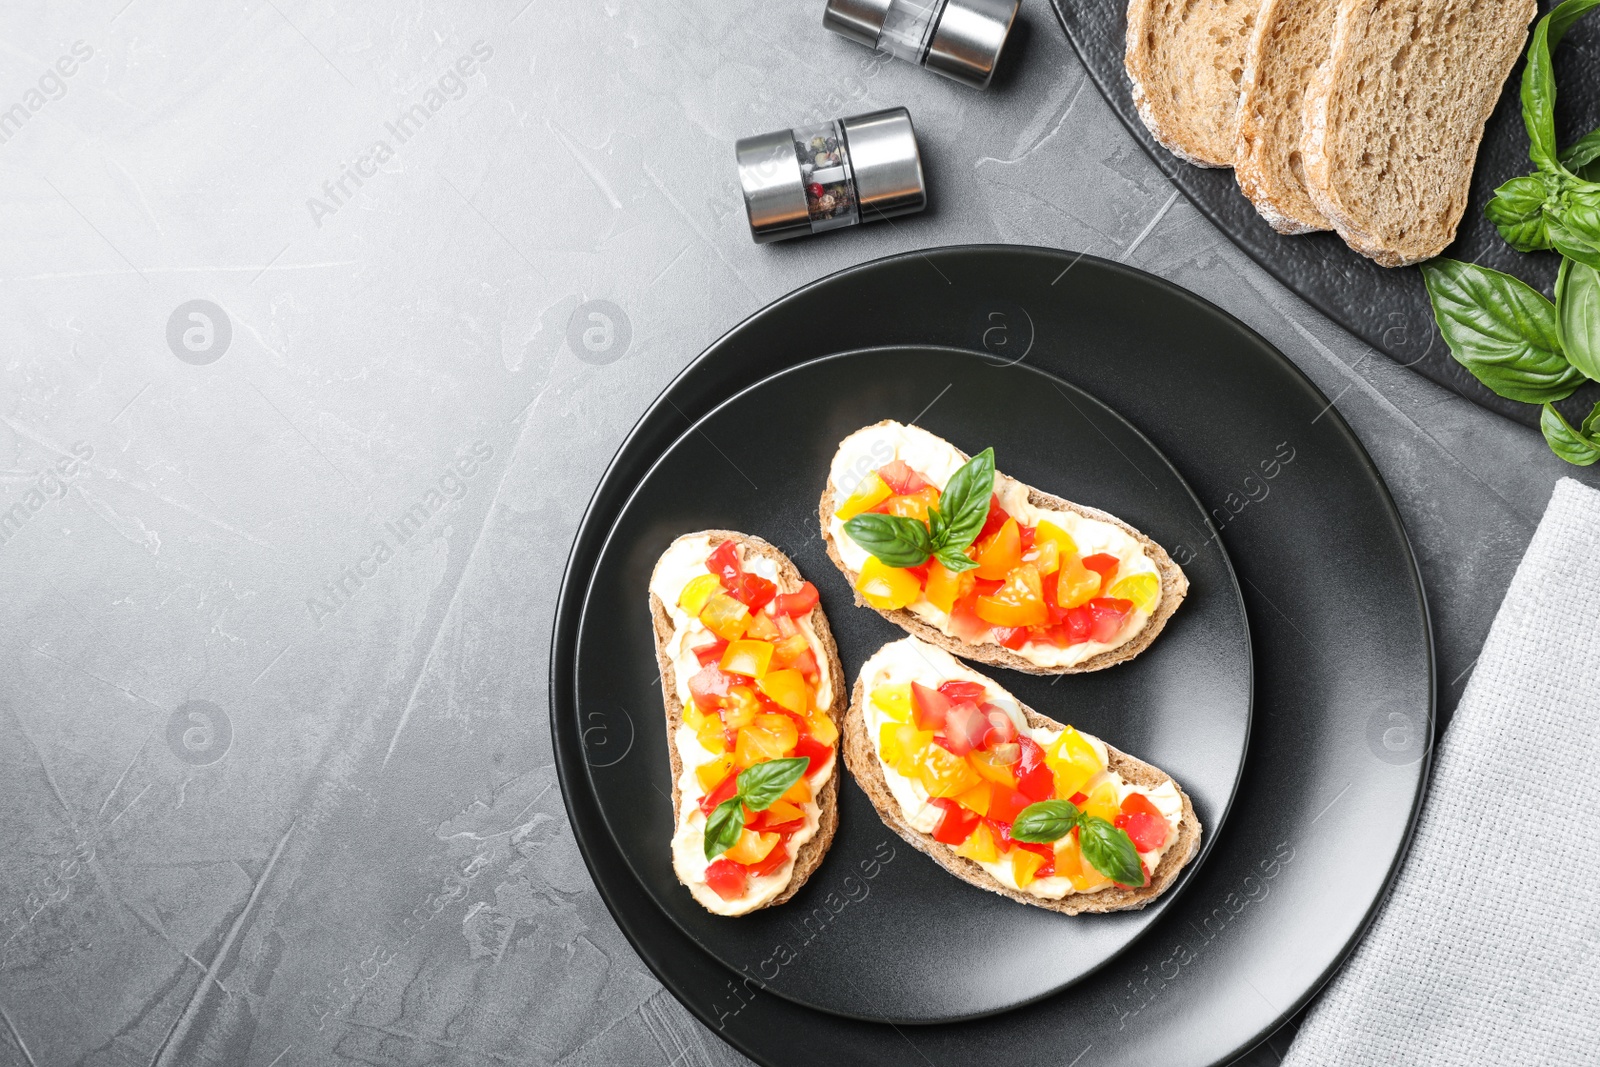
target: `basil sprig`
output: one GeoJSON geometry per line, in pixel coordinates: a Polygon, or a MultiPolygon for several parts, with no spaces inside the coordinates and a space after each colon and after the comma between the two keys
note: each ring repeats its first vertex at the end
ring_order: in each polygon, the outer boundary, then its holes
{"type": "Polygon", "coordinates": [[[1439,328],[1455,359],[1499,395],[1522,402],[1544,403],[1565,398],[1577,388],[1584,376],[1563,357],[1555,305],[1536,290],[1510,275],[1472,264],[1442,258],[1423,265],[1422,270],[1439,328]]]}
{"type": "Polygon", "coordinates": [[[1068,800],[1046,800],[1029,805],[1017,817],[1010,831],[1012,839],[1027,843],[1053,843],[1077,828],[1079,832],[1079,846],[1084,857],[1095,870],[1118,884],[1137,888],[1145,884],[1144,868],[1129,834],[1106,820],[1083,812],[1068,800]]]}
{"type": "Polygon", "coordinates": [[[956,574],[978,566],[965,553],[987,520],[994,481],[994,454],[991,446],[970,459],[951,476],[940,495],[940,506],[930,508],[927,523],[913,518],[868,512],[851,517],[844,525],[845,531],[859,546],[888,566],[898,568],[917,567],[936,557],[945,568],[956,574]]]}
{"type": "Polygon", "coordinates": [[[736,794],[716,807],[708,818],[704,835],[704,852],[708,861],[733,847],[738,841],[745,827],[745,807],[755,811],[765,810],[793,786],[807,771],[809,757],[788,757],[759,762],[741,771],[736,781],[736,794]]]}

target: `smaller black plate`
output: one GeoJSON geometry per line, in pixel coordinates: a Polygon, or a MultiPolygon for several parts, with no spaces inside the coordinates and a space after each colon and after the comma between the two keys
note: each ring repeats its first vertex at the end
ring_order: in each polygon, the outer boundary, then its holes
{"type": "Polygon", "coordinates": [[[1094,674],[1050,679],[992,670],[993,676],[1026,703],[1169,771],[1190,795],[1205,829],[1204,849],[1215,843],[1240,776],[1250,727],[1252,668],[1245,610],[1231,567],[1198,499],[1146,437],[1094,398],[1048,373],[949,348],[893,348],[832,355],[773,375],[721,404],[665,451],[624,506],[592,573],[578,633],[577,678],[580,722],[628,722],[631,742],[619,756],[591,759],[588,772],[608,828],[641,883],[672,921],[729,969],[790,1000],[842,1016],[900,1023],[949,1022],[1004,1011],[1057,992],[1113,958],[1147,929],[1190,880],[1199,858],[1172,889],[1143,911],[1075,918],[1021,905],[958,881],[891,833],[844,769],[839,832],[822,866],[790,903],[733,920],[708,914],[677,881],[671,866],[671,782],[645,593],[656,558],[678,534],[710,527],[760,535],[783,549],[818,587],[841,653],[847,687],[868,655],[904,633],[871,611],[856,608],[844,579],[827,557],[817,527],[816,502],[837,443],[852,431],[885,418],[917,423],[971,452],[992,443],[1003,472],[1117,515],[1166,545],[1202,545],[1181,561],[1192,584],[1189,597],[1154,646],[1132,662],[1094,674]]]}

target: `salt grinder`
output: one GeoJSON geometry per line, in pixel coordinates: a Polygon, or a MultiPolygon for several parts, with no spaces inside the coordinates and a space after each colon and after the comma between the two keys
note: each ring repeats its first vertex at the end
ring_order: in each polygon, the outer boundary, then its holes
{"type": "Polygon", "coordinates": [[[981,90],[988,86],[1021,0],[827,0],[823,25],[835,33],[981,90]]]}

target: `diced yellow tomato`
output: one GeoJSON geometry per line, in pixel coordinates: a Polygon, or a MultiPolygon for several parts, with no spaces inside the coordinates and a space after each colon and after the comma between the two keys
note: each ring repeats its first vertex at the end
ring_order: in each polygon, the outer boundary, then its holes
{"type": "Polygon", "coordinates": [[[750,614],[746,605],[724,592],[716,592],[707,599],[698,614],[700,621],[709,629],[720,637],[731,642],[736,640],[743,635],[750,619],[750,614]]]}
{"type": "Polygon", "coordinates": [[[977,563],[976,576],[988,580],[1003,580],[1021,561],[1020,529],[1016,521],[1009,518],[981,547],[976,558],[977,563]]]}
{"type": "Polygon", "coordinates": [[[775,641],[781,636],[778,627],[773,617],[765,612],[760,611],[752,613],[743,637],[763,641],[775,641]]]}
{"type": "Polygon", "coordinates": [[[838,739],[839,734],[837,726],[829,715],[824,711],[813,709],[804,716],[809,732],[813,739],[822,744],[832,746],[838,739]]]}
{"type": "Polygon", "coordinates": [[[924,592],[924,596],[941,611],[949,615],[957,601],[972,591],[977,578],[971,569],[958,573],[952,572],[936,559],[930,561],[924,592]]]}
{"type": "Polygon", "coordinates": [[[856,489],[835,512],[835,516],[841,520],[847,521],[856,515],[874,508],[892,495],[892,491],[877,473],[873,472],[867,475],[856,489]]]}
{"type": "Polygon", "coordinates": [[[929,486],[910,494],[894,496],[888,500],[886,508],[888,514],[896,516],[912,518],[924,522],[928,521],[928,511],[930,507],[937,506],[940,496],[939,490],[929,486]]]}
{"type": "Polygon", "coordinates": [[[758,863],[768,855],[776,845],[781,835],[774,832],[760,833],[746,829],[741,832],[738,842],[724,853],[727,858],[736,863],[751,865],[758,863]]]}
{"type": "Polygon", "coordinates": [[[1108,778],[1097,785],[1090,791],[1083,807],[1086,813],[1112,822],[1120,812],[1119,791],[1115,783],[1108,778]]]}
{"type": "Polygon", "coordinates": [[[781,800],[798,805],[802,805],[809,802],[812,798],[812,791],[806,778],[801,776],[791,788],[783,794],[781,800]]]}
{"type": "Polygon", "coordinates": [[[724,672],[743,675],[759,679],[765,674],[773,654],[773,645],[765,641],[745,640],[735,640],[730,642],[721,659],[719,666],[724,672]]]}
{"type": "Polygon", "coordinates": [[[1034,562],[1041,576],[1046,576],[1054,572],[1059,568],[1060,560],[1060,554],[1056,543],[1052,541],[1041,542],[1036,540],[1033,551],[1025,558],[1025,562],[1034,562]]]}
{"type": "Polygon", "coordinates": [[[1060,565],[1057,592],[1058,605],[1063,608],[1072,608],[1081,606],[1100,594],[1101,575],[1083,566],[1081,559],[1075,553],[1070,556],[1062,556],[1060,565]]]}
{"type": "Polygon", "coordinates": [[[768,824],[780,824],[805,817],[803,808],[797,804],[780,798],[774,802],[766,809],[768,824]]]}
{"type": "Polygon", "coordinates": [[[755,693],[750,687],[741,685],[732,687],[729,691],[727,701],[720,714],[724,726],[730,729],[737,729],[750,725],[753,721],[760,708],[760,703],[755,693]]]}
{"type": "Polygon", "coordinates": [[[954,850],[957,855],[982,863],[996,863],[999,856],[998,842],[994,834],[985,823],[980,822],[966,840],[954,850]]]}
{"type": "Polygon", "coordinates": [[[1034,852],[1021,849],[1015,849],[1010,852],[1014,877],[1019,888],[1025,888],[1036,880],[1037,873],[1044,864],[1045,859],[1034,852]]]}
{"type": "Polygon", "coordinates": [[[1062,560],[1078,555],[1078,549],[1074,540],[1062,527],[1048,520],[1042,520],[1036,525],[1035,546],[1050,543],[1056,546],[1058,558],[1062,560]]]}
{"type": "Polygon", "coordinates": [[[1160,579],[1154,572],[1143,572],[1128,575],[1119,579],[1111,586],[1108,595],[1113,598],[1131,600],[1141,611],[1152,612],[1160,600],[1160,579]]]}
{"type": "MultiPolygon", "coordinates": [[[[1016,764],[1016,757],[1021,752],[1012,753],[1012,762],[1008,764],[1002,761],[1005,754],[987,750],[976,750],[968,755],[969,762],[978,775],[989,781],[1015,789],[1018,783],[1014,771],[1016,764]]],[[[1015,745],[1005,746],[1010,749],[1017,749],[1015,745]]]]}
{"type": "Polygon", "coordinates": [[[686,584],[680,594],[678,603],[690,616],[698,616],[708,598],[721,588],[719,576],[709,573],[697,575],[686,584]]]}
{"type": "Polygon", "coordinates": [[[937,744],[931,742],[931,737],[929,743],[923,745],[920,750],[909,754],[908,763],[915,768],[915,776],[920,780],[930,797],[954,797],[971,789],[979,783],[980,778],[964,758],[956,756],[937,744]]]}
{"type": "Polygon", "coordinates": [[[683,722],[692,730],[698,731],[707,720],[707,715],[699,709],[698,705],[692,701],[684,707],[682,713],[683,722]]]}
{"type": "Polygon", "coordinates": [[[870,698],[874,706],[883,712],[885,716],[897,722],[909,722],[911,718],[911,688],[909,683],[879,685],[873,690],[870,698]]]}
{"type": "Polygon", "coordinates": [[[769,671],[758,679],[757,688],[777,705],[797,714],[803,714],[807,711],[808,691],[804,678],[798,670],[788,668],[769,671]]]}
{"type": "Polygon", "coordinates": [[[879,728],[879,748],[883,761],[892,768],[904,773],[911,757],[924,746],[932,743],[933,731],[920,731],[910,724],[886,723],[879,728]]]}
{"type": "Polygon", "coordinates": [[[1053,774],[1055,794],[1061,798],[1069,798],[1082,790],[1089,780],[1105,769],[1096,751],[1080,733],[1069,726],[1046,751],[1046,762],[1053,774]]]}
{"type": "Polygon", "coordinates": [[[730,758],[725,756],[700,765],[695,770],[696,777],[704,793],[709,794],[726,778],[732,767],[732,762],[730,758]]]}
{"type": "Polygon", "coordinates": [[[870,605],[881,610],[892,610],[905,607],[915,601],[921,593],[921,586],[916,576],[903,569],[888,567],[875,557],[868,557],[857,579],[855,587],[870,605]]]}
{"type": "Polygon", "coordinates": [[[1023,563],[1013,569],[1002,586],[991,595],[976,597],[975,611],[979,618],[995,626],[1018,627],[1045,625],[1049,620],[1048,609],[1044,601],[1039,572],[1032,563],[1023,563]]]}
{"type": "Polygon", "coordinates": [[[725,752],[727,745],[726,735],[722,724],[714,718],[709,718],[697,729],[696,734],[698,742],[709,751],[716,753],[725,752]]]}
{"type": "Polygon", "coordinates": [[[734,763],[742,768],[767,760],[781,758],[790,751],[798,740],[798,730],[792,720],[782,715],[758,714],[751,725],[740,728],[734,756],[734,763]]]}
{"type": "Polygon", "coordinates": [[[977,785],[953,798],[957,802],[980,816],[988,815],[991,796],[991,789],[989,781],[982,781],[977,785]]]}

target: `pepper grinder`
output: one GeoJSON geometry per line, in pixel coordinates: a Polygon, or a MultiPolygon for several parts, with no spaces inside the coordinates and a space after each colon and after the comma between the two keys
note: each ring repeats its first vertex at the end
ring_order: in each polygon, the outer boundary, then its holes
{"type": "Polygon", "coordinates": [[[1020,0],[827,0],[823,24],[828,30],[981,90],[987,87],[1018,10],[1020,0]]]}

